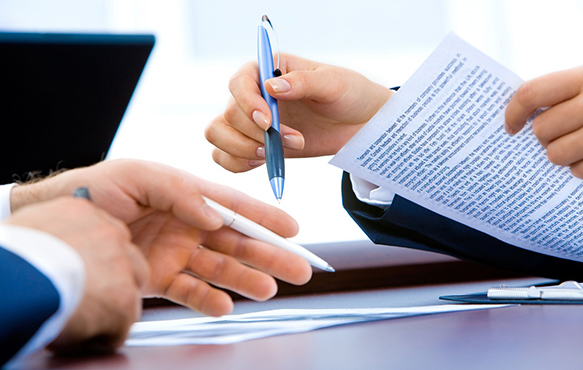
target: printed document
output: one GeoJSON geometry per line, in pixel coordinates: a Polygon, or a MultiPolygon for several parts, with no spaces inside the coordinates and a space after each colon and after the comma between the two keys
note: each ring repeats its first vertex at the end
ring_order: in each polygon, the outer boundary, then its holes
{"type": "Polygon", "coordinates": [[[444,305],[392,308],[310,309],[282,309],[256,312],[237,315],[228,315],[221,317],[205,317],[171,320],[138,322],[133,325],[125,344],[127,346],[161,346],[195,344],[227,344],[278,335],[305,332],[326,327],[403,317],[432,314],[507,307],[508,305],[487,304],[475,305],[444,305]]]}
{"type": "Polygon", "coordinates": [[[504,124],[505,107],[513,94],[523,82],[519,77],[455,35],[450,33],[415,73],[372,119],[344,146],[330,162],[352,174],[380,186],[385,187],[419,205],[511,244],[532,251],[575,261],[583,261],[583,180],[572,177],[569,168],[553,165],[532,132],[530,121],[520,133],[512,136],[505,133],[504,124]]]}

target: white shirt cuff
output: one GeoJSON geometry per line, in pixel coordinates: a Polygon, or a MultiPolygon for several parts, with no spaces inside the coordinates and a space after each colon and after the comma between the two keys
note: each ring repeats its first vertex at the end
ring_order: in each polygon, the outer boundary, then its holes
{"type": "Polygon", "coordinates": [[[10,195],[12,189],[17,183],[11,183],[13,184],[0,185],[0,220],[4,219],[11,215],[10,195]]]}
{"type": "Polygon", "coordinates": [[[389,207],[394,199],[395,193],[389,189],[378,186],[351,174],[350,177],[354,193],[359,201],[385,209],[389,207]]]}
{"type": "Polygon", "coordinates": [[[27,228],[0,224],[0,245],[9,251],[23,258],[48,278],[59,292],[60,300],[59,308],[40,328],[24,347],[13,357],[12,361],[27,354],[43,348],[57,337],[80,301],[83,294],[85,283],[85,267],[83,261],[76,251],[59,239],[47,233],[27,228]]]}

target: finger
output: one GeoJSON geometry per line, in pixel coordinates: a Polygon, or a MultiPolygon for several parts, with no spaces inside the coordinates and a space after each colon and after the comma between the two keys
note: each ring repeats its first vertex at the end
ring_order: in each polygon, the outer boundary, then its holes
{"type": "Polygon", "coordinates": [[[283,146],[285,151],[285,156],[291,158],[304,157],[303,149],[305,148],[305,139],[302,133],[288,126],[281,124],[280,126],[280,130],[282,141],[283,146]]]}
{"type": "Polygon", "coordinates": [[[187,273],[181,273],[175,277],[164,294],[164,297],[172,301],[185,306],[209,316],[220,316],[225,315],[231,312],[233,308],[233,304],[232,300],[228,294],[218,289],[214,288],[207,283],[187,273]]]}
{"type": "Polygon", "coordinates": [[[271,124],[271,113],[267,104],[261,95],[261,91],[259,85],[259,76],[257,63],[248,63],[241,68],[236,74],[232,76],[229,82],[229,89],[232,95],[247,117],[257,124],[263,130],[267,130],[271,124]]]}
{"type": "Polygon", "coordinates": [[[583,179],[583,160],[582,160],[575,163],[574,163],[570,166],[571,172],[575,177],[583,179]]]}
{"type": "Polygon", "coordinates": [[[342,69],[331,69],[324,66],[314,70],[292,71],[280,77],[267,80],[265,84],[266,91],[277,99],[288,101],[293,100],[310,99],[315,101],[324,103],[337,101],[339,93],[345,92],[344,78],[337,73],[342,69]]]}
{"type": "Polygon", "coordinates": [[[224,168],[234,173],[245,172],[260,166],[266,162],[260,159],[256,160],[249,160],[238,157],[236,157],[217,148],[214,148],[212,152],[212,157],[215,162],[224,168]]]}
{"type": "Polygon", "coordinates": [[[245,134],[240,130],[230,125],[222,118],[218,117],[207,126],[205,130],[205,136],[208,141],[216,147],[221,150],[236,157],[244,159],[253,160],[263,159],[264,155],[263,152],[258,152],[258,148],[263,148],[263,131],[257,130],[260,135],[260,139],[253,138],[245,134]]]}
{"type": "Polygon", "coordinates": [[[228,187],[208,182],[207,184],[212,184],[212,186],[205,187],[203,192],[218,203],[251,220],[285,238],[289,238],[294,236],[299,232],[299,227],[295,219],[279,208],[269,205],[251,197],[249,195],[228,187]]]}
{"type": "Polygon", "coordinates": [[[232,257],[244,263],[279,279],[293,284],[300,285],[307,283],[310,279],[312,274],[312,270],[308,262],[301,257],[293,253],[266,243],[249,238],[229,228],[224,228],[210,234],[205,241],[204,245],[205,247],[232,257]]]}
{"type": "Polygon", "coordinates": [[[257,124],[247,117],[245,113],[237,103],[234,98],[231,98],[224,113],[224,123],[239,131],[248,137],[262,143],[264,139],[264,135],[265,131],[257,126],[257,124]]]}
{"type": "Polygon", "coordinates": [[[583,94],[576,97],[558,104],[547,110],[537,115],[532,124],[533,131],[542,145],[545,147],[552,141],[558,138],[583,127],[583,117],[580,112],[583,112],[583,94]]]}
{"type": "Polygon", "coordinates": [[[549,143],[547,147],[547,156],[552,163],[562,166],[569,166],[579,161],[583,160],[583,145],[579,145],[583,140],[583,129],[579,129],[579,130],[563,136],[549,143]]]}
{"type": "MultiPolygon", "coordinates": [[[[254,126],[241,127],[245,125],[229,125],[223,116],[219,116],[208,125],[205,130],[205,136],[208,141],[221,151],[230,155],[234,158],[246,159],[252,161],[248,167],[244,165],[229,166],[226,162],[224,167],[233,172],[243,172],[258,166],[257,161],[263,161],[265,157],[264,140],[264,131],[260,130],[242,114],[242,118],[254,126]],[[247,133],[248,129],[257,131],[250,134],[247,133]]],[[[302,134],[298,131],[285,125],[280,125],[280,131],[284,148],[290,150],[286,153],[290,157],[299,157],[303,155],[301,151],[305,145],[305,140],[302,134]]],[[[214,158],[218,164],[223,165],[223,162],[217,162],[217,158],[214,158]]]]}
{"type": "Polygon", "coordinates": [[[151,273],[149,265],[145,257],[135,245],[132,244],[127,246],[127,253],[132,266],[132,269],[137,287],[143,294],[147,289],[148,285],[150,281],[151,273]]]}
{"type": "Polygon", "coordinates": [[[241,295],[248,298],[260,301],[266,300],[274,296],[277,291],[277,285],[272,277],[266,274],[244,265],[229,256],[204,248],[199,248],[192,253],[187,265],[186,270],[196,276],[216,286],[228,289],[241,295]]]}
{"type": "Polygon", "coordinates": [[[222,217],[205,203],[201,195],[200,187],[205,181],[188,172],[158,163],[142,161],[140,166],[136,166],[136,162],[131,160],[116,160],[117,165],[109,167],[119,176],[112,176],[117,183],[116,187],[126,193],[131,200],[127,202],[117,202],[103,208],[115,211],[116,216],[127,222],[134,222],[136,212],[149,213],[152,209],[170,213],[187,224],[205,230],[216,230],[223,225],[222,217]],[[128,204],[134,204],[140,211],[126,209],[128,204]],[[122,177],[118,175],[123,173],[126,177],[122,177]],[[121,209],[120,204],[127,205],[121,209]]]}
{"type": "Polygon", "coordinates": [[[526,82],[519,88],[510,101],[507,107],[505,115],[506,119],[506,130],[510,133],[515,133],[519,131],[538,108],[551,106],[571,98],[578,94],[581,90],[581,84],[576,84],[572,83],[574,80],[583,81],[583,68],[574,68],[545,75],[526,82]]]}

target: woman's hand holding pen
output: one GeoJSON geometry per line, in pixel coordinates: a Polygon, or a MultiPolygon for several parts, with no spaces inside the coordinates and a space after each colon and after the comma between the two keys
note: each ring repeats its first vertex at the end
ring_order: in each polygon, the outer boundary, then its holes
{"type": "Polygon", "coordinates": [[[548,107],[545,111],[537,115],[533,121],[532,128],[539,141],[546,149],[550,161],[561,166],[569,166],[574,176],[583,178],[583,66],[574,68],[545,75],[529,81],[523,84],[514,95],[508,105],[506,112],[506,130],[511,134],[518,133],[537,109],[548,107]]]}
{"type": "Polygon", "coordinates": [[[272,245],[249,238],[223,225],[222,218],[203,201],[202,194],[284,237],[292,237],[299,231],[296,221],[278,208],[267,205],[231,188],[206,181],[186,172],[156,163],[133,160],[103,161],[94,166],[68,171],[40,182],[13,188],[11,196],[13,211],[26,205],[72,194],[77,187],[84,186],[89,187],[92,203],[125,223],[131,232],[132,242],[139,247],[149,263],[151,274],[149,282],[144,289],[144,295],[163,297],[208,315],[222,315],[231,312],[233,303],[229,295],[216,287],[228,289],[252,299],[263,300],[271,298],[278,290],[274,277],[295,284],[304,284],[311,278],[311,268],[307,261],[297,255],[272,245]]]}
{"type": "MultiPolygon", "coordinates": [[[[392,91],[367,79],[354,71],[315,62],[287,54],[281,54],[280,69],[284,75],[267,81],[265,86],[268,93],[278,99],[282,136],[286,157],[310,157],[335,154],[382,106],[392,95],[392,91]]],[[[263,139],[263,131],[270,126],[271,113],[260,92],[257,63],[253,62],[245,65],[232,77],[229,86],[232,96],[224,113],[213,120],[207,127],[205,134],[208,140],[216,147],[213,152],[214,161],[232,172],[242,172],[255,168],[264,162],[263,139]]]]}

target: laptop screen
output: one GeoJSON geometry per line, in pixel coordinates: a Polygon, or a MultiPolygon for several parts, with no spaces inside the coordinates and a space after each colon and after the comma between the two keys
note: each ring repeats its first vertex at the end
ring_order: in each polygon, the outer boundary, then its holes
{"type": "Polygon", "coordinates": [[[0,120],[2,124],[2,134],[0,138],[0,183],[8,183],[18,180],[25,181],[30,173],[45,175],[57,170],[91,165],[105,158],[154,44],[154,36],[146,35],[62,34],[0,32],[0,120]]]}

